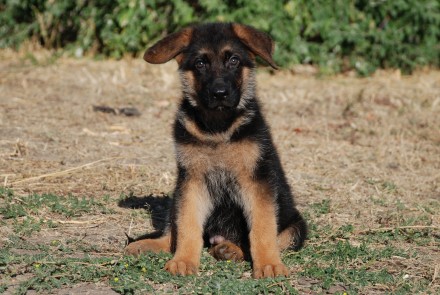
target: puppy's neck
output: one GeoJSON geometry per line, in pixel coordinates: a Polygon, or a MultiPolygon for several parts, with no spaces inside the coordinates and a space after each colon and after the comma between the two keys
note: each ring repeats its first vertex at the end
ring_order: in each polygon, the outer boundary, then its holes
{"type": "Polygon", "coordinates": [[[214,111],[202,110],[191,105],[188,101],[184,100],[181,105],[178,114],[177,119],[191,135],[201,141],[206,142],[218,143],[230,141],[231,137],[243,126],[253,120],[256,111],[252,108],[241,110],[237,109],[225,111],[214,111]]]}

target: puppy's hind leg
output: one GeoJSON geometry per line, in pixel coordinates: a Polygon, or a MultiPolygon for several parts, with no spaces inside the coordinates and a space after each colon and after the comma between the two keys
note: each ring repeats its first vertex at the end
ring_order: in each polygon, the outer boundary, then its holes
{"type": "Polygon", "coordinates": [[[158,238],[152,239],[143,239],[130,243],[124,250],[124,254],[136,256],[140,255],[141,253],[150,252],[156,253],[163,252],[167,253],[171,252],[171,241],[170,237],[171,237],[170,233],[166,233],[166,234],[158,238]]]}

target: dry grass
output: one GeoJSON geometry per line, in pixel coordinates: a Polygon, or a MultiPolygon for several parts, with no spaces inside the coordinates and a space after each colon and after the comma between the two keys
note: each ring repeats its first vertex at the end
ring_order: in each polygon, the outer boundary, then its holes
{"type": "MultiPolygon", "coordinates": [[[[364,79],[347,76],[317,78],[313,76],[279,72],[274,75],[261,71],[258,77],[259,93],[289,180],[297,196],[297,202],[302,210],[309,209],[311,205],[326,200],[331,204],[329,212],[318,217],[315,223],[338,226],[351,224],[362,231],[383,227],[392,229],[401,226],[429,226],[439,235],[440,217],[439,208],[431,208],[431,203],[440,201],[440,71],[427,70],[418,72],[411,76],[401,76],[399,72],[385,71],[364,79]]],[[[31,58],[3,50],[0,58],[0,183],[15,190],[16,195],[46,192],[100,197],[133,193],[137,195],[172,191],[175,174],[171,128],[174,112],[180,96],[175,63],[159,66],[148,65],[141,60],[103,61],[60,59],[53,62],[45,52],[31,58]],[[107,105],[112,107],[135,106],[142,114],[139,118],[93,112],[93,105],[107,105]]],[[[118,241],[109,251],[116,252],[122,250],[123,234],[130,225],[130,219],[121,208],[107,223],[84,229],[84,233],[94,231],[100,243],[108,242],[109,235],[118,241]]],[[[439,243],[418,247],[425,255],[414,265],[404,266],[409,272],[433,277],[432,290],[438,290],[439,243]]],[[[146,223],[133,224],[135,232],[142,232],[146,223]]],[[[54,233],[61,236],[69,234],[67,230],[54,233]]]]}

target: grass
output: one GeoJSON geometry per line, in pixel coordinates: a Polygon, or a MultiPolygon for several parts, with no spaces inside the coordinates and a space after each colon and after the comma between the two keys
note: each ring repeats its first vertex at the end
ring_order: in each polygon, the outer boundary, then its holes
{"type": "MultiPolygon", "coordinates": [[[[395,268],[395,260],[415,261],[420,254],[416,249],[410,250],[398,246],[397,241],[418,245],[425,245],[439,241],[439,237],[432,236],[430,230],[397,230],[370,232],[357,235],[357,229],[351,224],[336,228],[330,224],[317,224],[312,221],[310,225],[310,238],[305,248],[299,252],[283,252],[283,260],[293,271],[289,278],[254,280],[250,278],[251,268],[250,263],[217,262],[204,251],[198,276],[182,277],[171,276],[163,270],[164,263],[172,256],[168,254],[147,254],[137,258],[118,255],[108,255],[97,246],[91,247],[75,239],[55,239],[38,243],[28,242],[29,238],[44,230],[58,226],[55,221],[51,222],[41,216],[75,219],[89,214],[103,214],[107,216],[116,213],[105,206],[117,201],[107,197],[102,202],[70,196],[44,195],[33,194],[18,198],[12,190],[0,188],[0,199],[4,205],[0,208],[2,226],[13,224],[14,232],[9,235],[0,252],[0,272],[3,278],[0,284],[0,291],[12,291],[16,294],[24,294],[31,289],[43,293],[84,282],[101,283],[122,294],[141,294],[155,291],[164,293],[229,294],[299,294],[306,289],[320,293],[331,291],[340,294],[350,294],[363,293],[367,290],[398,294],[412,294],[426,290],[431,282],[428,278],[406,278],[404,271],[395,268]],[[20,278],[18,284],[14,284],[15,278],[20,278]]],[[[326,200],[320,203],[312,204],[306,214],[309,221],[327,215],[330,210],[330,202],[326,200]]],[[[414,224],[413,220],[402,224],[414,224]]]]}
{"type": "Polygon", "coordinates": [[[5,205],[0,208],[0,213],[3,219],[11,219],[11,224],[15,232],[19,235],[27,235],[31,234],[35,231],[40,231],[42,227],[47,227],[52,228],[57,227],[59,223],[64,221],[57,221],[52,218],[45,218],[46,215],[68,218],[80,216],[94,212],[104,214],[113,212],[105,207],[105,203],[108,203],[109,197],[104,197],[102,202],[95,201],[93,198],[79,198],[72,196],[59,196],[52,194],[32,194],[22,198],[15,197],[11,190],[0,188],[0,193],[5,205]]]}

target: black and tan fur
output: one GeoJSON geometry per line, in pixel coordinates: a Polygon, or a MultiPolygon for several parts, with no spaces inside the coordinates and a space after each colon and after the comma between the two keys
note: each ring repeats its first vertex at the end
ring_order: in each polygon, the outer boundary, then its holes
{"type": "Polygon", "coordinates": [[[150,235],[129,244],[125,253],[136,255],[146,251],[164,251],[174,253],[174,257],[166,263],[165,269],[173,274],[188,275],[197,273],[202,247],[209,246],[209,251],[216,259],[251,260],[254,278],[288,275],[288,270],[280,260],[280,251],[287,248],[300,249],[306,237],[306,223],[297,210],[267,125],[261,113],[255,90],[255,57],[259,56],[274,68],[275,64],[272,58],[273,42],[269,36],[251,27],[232,23],[211,23],[187,28],[166,37],[147,50],[143,58],[148,62],[155,64],[165,63],[173,58],[177,60],[183,89],[183,95],[174,126],[174,135],[178,172],[177,181],[170,216],[169,225],[163,233],[150,235]]]}

